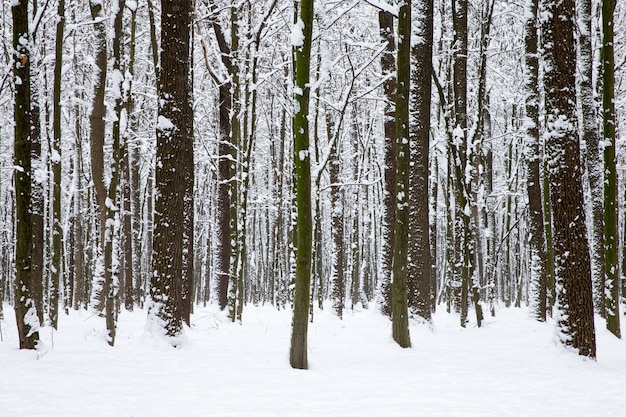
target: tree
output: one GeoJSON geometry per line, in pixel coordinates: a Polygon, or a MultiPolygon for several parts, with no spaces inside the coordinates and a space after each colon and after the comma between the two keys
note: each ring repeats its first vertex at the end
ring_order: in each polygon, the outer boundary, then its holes
{"type": "Polygon", "coordinates": [[[602,18],[603,36],[601,57],[603,66],[603,85],[602,92],[603,114],[604,149],[604,260],[606,277],[604,282],[606,309],[606,326],[616,337],[621,338],[620,325],[619,298],[620,278],[619,274],[618,255],[619,246],[617,212],[618,206],[616,158],[616,121],[614,95],[615,84],[614,51],[614,32],[613,17],[617,0],[602,0],[602,18]]]}
{"type": "Polygon", "coordinates": [[[329,158],[329,178],[331,186],[330,194],[331,206],[332,258],[331,272],[332,300],[335,312],[339,318],[342,318],[345,296],[345,266],[344,255],[345,250],[344,241],[344,192],[340,184],[339,174],[341,162],[339,152],[340,147],[337,142],[338,132],[334,138],[333,129],[340,129],[339,125],[335,127],[330,114],[330,107],[326,111],[327,136],[331,146],[329,158]]]}
{"type": "Polygon", "coordinates": [[[53,214],[52,237],[52,262],[51,275],[52,287],[50,305],[50,316],[53,328],[58,328],[58,301],[59,283],[63,268],[62,260],[63,256],[61,213],[61,83],[63,59],[63,42],[65,22],[65,0],[59,0],[57,12],[56,38],[55,53],[53,97],[53,151],[52,155],[53,187],[53,199],[52,208],[53,214]]]}
{"type": "Polygon", "coordinates": [[[121,89],[123,78],[120,65],[121,27],[125,0],[118,0],[114,9],[114,24],[115,36],[113,40],[113,77],[116,117],[113,123],[113,157],[110,163],[110,178],[105,178],[105,158],[104,154],[105,138],[105,118],[106,114],[105,93],[107,74],[107,35],[102,2],[98,0],[90,1],[90,7],[96,33],[96,52],[97,80],[95,84],[92,111],[90,117],[91,127],[90,136],[92,172],[100,223],[100,249],[103,255],[103,277],[97,276],[98,283],[95,287],[95,297],[98,302],[96,309],[100,310],[104,309],[108,334],[108,342],[112,347],[115,341],[117,314],[117,282],[115,278],[114,257],[115,224],[118,219],[117,191],[121,175],[121,164],[123,157],[123,148],[120,143],[121,89]]]}
{"type": "MultiPolygon", "coordinates": [[[[235,231],[235,223],[236,219],[233,202],[236,202],[236,185],[232,180],[235,170],[234,164],[235,156],[234,148],[237,144],[233,135],[239,133],[236,125],[234,130],[232,123],[235,119],[231,113],[233,105],[233,88],[232,75],[234,67],[231,47],[228,45],[226,36],[216,17],[213,17],[212,24],[221,56],[221,60],[227,75],[220,78],[214,73],[210,73],[218,86],[219,94],[219,140],[218,151],[219,155],[218,170],[217,219],[217,239],[219,240],[218,251],[216,258],[217,298],[221,310],[226,308],[228,304],[228,289],[232,270],[233,246],[233,235],[235,231]]],[[[217,14],[217,6],[213,0],[210,4],[211,11],[217,14]]]]}
{"type": "Polygon", "coordinates": [[[538,321],[545,321],[547,308],[546,299],[547,295],[545,238],[539,164],[541,160],[539,128],[539,84],[538,28],[537,24],[538,0],[528,0],[526,4],[525,47],[525,81],[526,95],[525,106],[526,110],[525,141],[525,156],[527,171],[528,217],[530,236],[529,240],[530,248],[532,302],[534,308],[532,313],[538,321]]]}
{"type": "Polygon", "coordinates": [[[398,29],[397,79],[396,100],[396,127],[397,165],[396,176],[397,180],[396,199],[396,220],[394,234],[394,246],[392,271],[393,275],[392,286],[392,335],[394,339],[401,347],[406,348],[411,346],[408,324],[407,282],[408,266],[408,234],[410,210],[409,198],[410,156],[409,115],[410,70],[411,12],[411,0],[407,0],[399,7],[398,29]]]}
{"type": "Polygon", "coordinates": [[[132,144],[128,142],[138,142],[134,132],[137,122],[137,118],[134,114],[134,100],[131,94],[133,79],[135,72],[135,67],[137,12],[137,8],[131,6],[131,15],[128,66],[125,72],[122,95],[124,107],[123,111],[126,122],[126,127],[123,132],[123,145],[124,149],[123,166],[123,190],[120,204],[123,214],[122,224],[124,267],[124,303],[126,310],[133,311],[136,298],[134,287],[134,281],[140,281],[140,273],[139,256],[140,250],[139,204],[135,201],[139,199],[139,155],[134,152],[140,146],[136,143],[132,144]]]}
{"type": "Polygon", "coordinates": [[[293,116],[294,166],[297,217],[296,224],[297,237],[296,244],[296,264],[295,287],[290,355],[290,363],[293,368],[302,369],[308,369],[307,349],[308,313],[309,309],[312,244],[311,163],[311,157],[309,149],[309,133],[308,118],[310,87],[309,83],[310,75],[310,62],[314,8],[314,0],[302,0],[300,4],[299,17],[293,27],[291,40],[294,50],[295,81],[294,90],[296,108],[293,116]]]}
{"type": "Polygon", "coordinates": [[[595,292],[594,297],[595,310],[604,317],[606,315],[605,302],[604,278],[606,268],[604,250],[604,232],[603,171],[601,155],[599,127],[593,87],[593,58],[592,37],[592,0],[583,0],[578,2],[579,52],[580,79],[579,84],[582,115],[582,140],[586,146],[585,157],[590,194],[592,219],[589,237],[591,246],[591,254],[592,280],[595,292]]]}
{"type": "Polygon", "coordinates": [[[42,114],[46,110],[45,98],[46,90],[42,85],[45,81],[45,71],[41,71],[45,51],[43,42],[38,42],[37,31],[46,7],[40,8],[38,2],[33,2],[33,16],[29,36],[31,44],[30,69],[30,130],[31,152],[31,209],[33,225],[32,285],[32,293],[40,323],[44,323],[44,311],[49,306],[50,315],[53,319],[58,308],[58,281],[51,280],[49,287],[45,288],[43,283],[48,281],[44,276],[45,269],[47,220],[45,215],[46,207],[46,177],[42,173],[46,172],[42,151],[43,138],[47,136],[46,129],[42,129],[42,114]],[[47,294],[48,306],[44,301],[47,294]]]}
{"type": "Polygon", "coordinates": [[[191,85],[189,77],[190,71],[190,37],[193,2],[189,0],[172,0],[162,2],[161,21],[160,69],[158,73],[159,108],[158,107],[156,162],[156,192],[153,246],[154,250],[150,295],[152,303],[148,315],[148,328],[155,333],[162,333],[171,338],[174,345],[178,343],[176,337],[182,333],[184,308],[183,303],[183,271],[184,221],[185,205],[194,203],[185,198],[187,194],[185,181],[189,179],[181,166],[189,162],[185,153],[188,149],[187,141],[193,141],[193,122],[191,85]]]}
{"type": "Polygon", "coordinates": [[[395,53],[394,16],[390,11],[381,9],[378,14],[380,37],[386,45],[385,51],[381,58],[381,69],[384,77],[383,88],[385,96],[384,123],[385,162],[384,169],[384,200],[385,216],[383,217],[382,260],[380,283],[380,298],[381,308],[384,313],[391,317],[392,292],[391,287],[391,271],[392,267],[395,220],[396,192],[396,148],[395,103],[396,98],[395,53]]]}
{"type": "MultiPolygon", "coordinates": [[[[453,68],[454,114],[454,128],[450,136],[450,143],[452,163],[454,168],[455,200],[454,254],[456,263],[455,272],[455,280],[460,289],[460,321],[462,326],[466,326],[469,304],[469,287],[472,274],[475,251],[472,237],[471,218],[468,208],[471,203],[469,191],[471,184],[466,178],[468,121],[467,112],[467,73],[468,51],[468,4],[467,0],[454,0],[452,9],[454,33],[453,68]]],[[[482,320],[482,312],[477,298],[474,298],[478,327],[482,320]]]]}
{"type": "Polygon", "coordinates": [[[560,339],[563,344],[577,350],[580,355],[595,358],[596,351],[589,248],[587,239],[577,123],[575,74],[576,68],[576,55],[574,35],[574,20],[575,4],[574,0],[546,1],[543,6],[542,14],[549,17],[543,21],[545,74],[544,78],[546,121],[546,152],[554,228],[554,247],[558,312],[556,316],[560,339]]]}
{"type": "Polygon", "coordinates": [[[429,213],[429,153],[432,57],[433,27],[433,0],[417,1],[417,21],[415,37],[417,40],[411,48],[413,63],[411,67],[411,89],[410,104],[412,105],[410,123],[410,167],[409,205],[411,214],[409,219],[408,278],[408,299],[410,311],[426,320],[431,319],[430,291],[432,269],[431,260],[429,213]]]}
{"type": "Polygon", "coordinates": [[[14,54],[13,69],[15,92],[14,118],[15,122],[14,134],[15,196],[15,219],[16,223],[15,266],[16,273],[14,285],[16,324],[17,322],[20,349],[35,349],[39,339],[39,320],[36,306],[32,291],[36,277],[33,271],[33,235],[32,190],[32,147],[31,124],[30,73],[32,45],[29,30],[28,1],[21,1],[12,3],[13,37],[14,54]]]}

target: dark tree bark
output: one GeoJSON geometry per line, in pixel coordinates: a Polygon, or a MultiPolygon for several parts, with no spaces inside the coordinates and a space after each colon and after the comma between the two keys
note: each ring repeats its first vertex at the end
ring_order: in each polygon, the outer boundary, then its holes
{"type": "Polygon", "coordinates": [[[382,263],[380,273],[380,297],[381,309],[386,315],[391,316],[392,293],[391,288],[391,273],[394,248],[393,249],[394,238],[396,195],[396,146],[395,103],[396,97],[395,52],[394,16],[387,11],[380,10],[378,15],[381,40],[386,43],[386,48],[381,60],[382,73],[386,78],[383,84],[383,88],[385,95],[384,124],[385,161],[384,174],[384,200],[385,214],[382,227],[382,263]]]}
{"type": "MultiPolygon", "coordinates": [[[[471,203],[468,189],[472,186],[466,181],[465,174],[467,163],[467,90],[468,32],[467,24],[468,6],[467,0],[454,0],[452,8],[454,32],[453,71],[454,111],[455,118],[451,147],[454,169],[455,197],[455,224],[454,228],[455,238],[455,280],[460,286],[460,319],[462,327],[466,326],[469,304],[469,289],[474,253],[474,243],[472,239],[470,214],[465,210],[466,205],[471,203]]],[[[479,327],[483,316],[477,302],[476,313],[479,327]]]]}
{"type": "Polygon", "coordinates": [[[537,24],[538,0],[528,0],[526,6],[525,45],[526,125],[526,148],[527,182],[529,229],[530,234],[529,241],[530,246],[531,290],[533,313],[536,319],[540,321],[546,321],[547,300],[545,234],[544,229],[540,171],[539,167],[541,159],[539,129],[539,85],[538,28],[537,24]]]}
{"type": "Polygon", "coordinates": [[[618,238],[618,208],[616,150],[616,125],[615,96],[614,32],[613,17],[616,5],[616,0],[603,0],[602,6],[603,37],[602,52],[603,74],[603,90],[602,88],[604,147],[604,262],[606,270],[606,276],[603,288],[606,295],[606,328],[617,337],[621,338],[619,303],[619,292],[620,282],[618,258],[619,243],[618,238]]]}
{"type": "Polygon", "coordinates": [[[141,146],[137,142],[137,138],[135,134],[137,116],[133,113],[135,109],[132,93],[132,87],[135,70],[136,34],[136,20],[137,8],[131,8],[129,53],[127,69],[125,74],[124,105],[124,111],[126,115],[127,125],[123,135],[124,156],[123,161],[123,194],[122,198],[123,204],[123,223],[124,281],[124,303],[126,310],[133,311],[137,298],[135,292],[135,282],[140,280],[140,266],[139,261],[141,249],[139,245],[140,239],[140,211],[139,204],[133,200],[139,200],[140,191],[139,186],[139,155],[133,152],[141,146]]]}
{"type": "MultiPolygon", "coordinates": [[[[215,79],[219,86],[219,139],[218,152],[219,156],[218,169],[218,187],[216,215],[217,219],[217,226],[218,252],[215,259],[215,271],[217,283],[216,288],[218,304],[223,311],[228,305],[228,290],[232,268],[233,249],[232,244],[233,220],[232,215],[232,204],[236,199],[236,185],[232,180],[235,170],[233,165],[235,144],[232,138],[233,129],[231,116],[232,104],[232,80],[225,80],[215,79]]],[[[213,28],[221,54],[221,61],[230,75],[233,67],[231,49],[227,43],[223,30],[218,22],[214,19],[213,28]]],[[[215,13],[217,7],[212,1],[211,8],[215,13]]]]}
{"type": "Polygon", "coordinates": [[[396,220],[394,234],[392,297],[392,337],[401,347],[406,348],[411,346],[408,323],[407,279],[408,269],[408,233],[410,212],[409,195],[410,160],[409,113],[410,73],[411,6],[410,0],[405,0],[399,8],[398,29],[398,37],[396,107],[396,128],[397,164],[396,177],[397,181],[396,196],[396,220]]]}
{"type": "Polygon", "coordinates": [[[418,30],[415,34],[418,41],[412,46],[411,53],[413,60],[411,71],[411,91],[410,102],[412,106],[410,125],[410,159],[411,163],[410,174],[409,205],[411,214],[409,218],[409,239],[407,277],[408,299],[410,312],[429,321],[431,317],[431,307],[430,303],[432,266],[431,257],[429,217],[429,149],[432,59],[433,25],[433,0],[422,0],[417,2],[417,26],[418,30]]]}
{"type": "MultiPolygon", "coordinates": [[[[33,41],[30,58],[33,63],[30,67],[30,124],[31,156],[31,207],[33,238],[32,269],[33,273],[31,290],[40,323],[44,323],[44,313],[47,309],[51,317],[56,316],[58,308],[58,282],[51,280],[48,286],[47,273],[49,269],[44,265],[46,253],[46,232],[47,222],[45,217],[46,203],[44,183],[34,174],[45,169],[42,158],[42,148],[43,136],[41,116],[41,105],[40,101],[42,88],[39,68],[42,63],[41,53],[36,53],[36,48],[33,41]],[[43,300],[47,298],[48,304],[43,300]]],[[[36,15],[38,11],[34,10],[32,14],[36,15]]]]}
{"type": "MultiPolygon", "coordinates": [[[[187,88],[184,92],[188,97],[179,96],[181,100],[186,100],[183,104],[183,112],[188,112],[183,115],[185,125],[181,142],[183,159],[181,167],[184,187],[183,206],[183,232],[182,272],[181,315],[186,325],[190,325],[191,316],[193,305],[194,261],[195,211],[194,195],[195,175],[194,138],[193,121],[193,46],[191,37],[193,23],[190,19],[186,42],[189,46],[185,48],[187,52],[187,70],[184,74],[187,78],[187,88]]],[[[193,3],[189,10],[182,10],[181,13],[193,13],[193,3]]]]}
{"type": "Polygon", "coordinates": [[[546,147],[553,219],[557,303],[559,311],[556,317],[562,343],[577,350],[580,355],[596,358],[596,349],[589,248],[587,238],[582,181],[582,173],[577,124],[576,101],[576,50],[574,36],[574,23],[575,4],[574,0],[545,1],[542,13],[550,18],[543,20],[544,54],[546,69],[544,79],[547,122],[546,129],[546,147]]]}
{"type": "MultiPolygon", "coordinates": [[[[159,104],[157,128],[156,183],[156,191],[153,246],[153,272],[150,291],[152,303],[149,310],[149,326],[153,332],[162,332],[167,336],[174,338],[182,333],[184,307],[183,302],[183,259],[184,221],[185,205],[194,203],[185,200],[186,186],[185,182],[188,178],[181,166],[188,162],[185,152],[189,146],[186,142],[193,141],[193,120],[189,74],[190,74],[190,35],[193,4],[191,0],[171,0],[162,2],[161,19],[161,39],[160,58],[161,68],[158,75],[159,104]]],[[[177,344],[177,340],[173,339],[173,344],[177,344]]]]}
{"type": "MultiPolygon", "coordinates": [[[[91,16],[96,21],[94,25],[95,39],[95,64],[97,69],[93,97],[93,102],[90,117],[90,136],[91,170],[100,227],[100,239],[101,248],[104,249],[104,242],[106,219],[106,204],[107,190],[104,179],[104,163],[105,121],[106,112],[105,101],[105,94],[107,67],[107,34],[102,3],[98,1],[90,2],[91,16]]],[[[98,311],[104,309],[105,298],[108,282],[106,275],[110,270],[105,267],[105,276],[94,278],[98,281],[94,283],[93,308],[98,311]]]]}
{"type": "Polygon", "coordinates": [[[65,0],[59,0],[57,14],[55,56],[54,75],[53,98],[53,153],[51,158],[53,175],[53,198],[52,209],[53,213],[52,238],[52,264],[51,273],[52,289],[50,303],[50,317],[52,326],[58,330],[58,295],[59,283],[63,268],[62,260],[63,256],[62,252],[63,248],[62,242],[63,232],[61,224],[61,71],[63,63],[63,43],[65,19],[65,0]]]}
{"type": "Polygon", "coordinates": [[[14,134],[14,165],[20,169],[14,169],[15,191],[15,219],[16,223],[15,232],[15,268],[16,274],[14,284],[16,321],[18,330],[19,344],[19,349],[35,349],[39,339],[39,329],[40,325],[34,298],[32,293],[35,275],[33,271],[33,227],[32,204],[32,175],[31,168],[33,145],[31,133],[30,65],[31,55],[31,45],[29,31],[28,2],[22,1],[12,3],[14,63],[13,61],[13,73],[15,81],[14,134]]]}
{"type": "Polygon", "coordinates": [[[84,243],[83,222],[82,209],[83,205],[82,180],[82,144],[80,134],[80,124],[78,121],[79,110],[77,105],[75,115],[77,118],[77,128],[75,142],[73,168],[73,183],[74,187],[73,206],[73,244],[71,247],[73,263],[74,279],[74,290],[73,305],[76,310],[87,306],[85,290],[85,264],[84,243]]]}
{"type": "Polygon", "coordinates": [[[294,304],[290,353],[290,363],[293,368],[300,369],[308,369],[307,348],[308,314],[309,309],[312,242],[311,165],[311,156],[309,150],[309,131],[308,120],[310,89],[309,81],[310,77],[310,62],[314,8],[314,0],[302,0],[300,4],[299,16],[292,31],[301,31],[301,43],[294,45],[295,69],[295,99],[297,106],[293,119],[294,161],[297,218],[296,223],[297,236],[296,245],[296,266],[294,304]]]}
{"type": "Polygon", "coordinates": [[[330,281],[332,290],[331,298],[333,303],[333,307],[338,317],[342,318],[345,301],[345,278],[346,274],[345,267],[344,224],[343,190],[340,184],[339,174],[340,168],[340,159],[337,141],[333,139],[333,130],[335,127],[330,114],[331,109],[329,107],[326,111],[327,136],[331,145],[330,153],[328,162],[329,166],[328,170],[331,187],[330,192],[331,208],[332,260],[330,281]]]}

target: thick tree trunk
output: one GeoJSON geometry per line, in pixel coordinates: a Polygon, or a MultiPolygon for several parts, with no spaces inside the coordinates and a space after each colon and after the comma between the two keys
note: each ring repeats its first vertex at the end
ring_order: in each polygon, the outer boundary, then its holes
{"type": "Polygon", "coordinates": [[[586,227],[576,109],[576,86],[575,82],[576,56],[574,33],[574,20],[575,4],[574,0],[546,1],[542,14],[550,17],[543,22],[544,46],[544,58],[546,63],[545,84],[547,123],[546,130],[548,169],[554,224],[554,243],[557,301],[559,311],[556,317],[562,343],[577,350],[580,355],[595,358],[596,351],[590,261],[586,227]]]}
{"type": "Polygon", "coordinates": [[[20,349],[35,349],[39,339],[39,320],[35,303],[32,292],[34,283],[33,260],[32,176],[31,168],[33,140],[31,136],[30,95],[30,72],[31,46],[29,31],[28,2],[22,1],[12,3],[13,37],[14,58],[13,73],[15,78],[14,137],[14,165],[21,168],[14,170],[15,192],[15,219],[16,223],[15,232],[15,269],[16,273],[14,286],[15,302],[15,311],[20,349]]]}
{"type": "Polygon", "coordinates": [[[193,201],[185,201],[188,178],[180,167],[189,161],[184,154],[189,145],[185,142],[193,141],[193,120],[189,74],[190,74],[190,35],[193,4],[191,0],[162,2],[161,26],[162,30],[160,54],[161,69],[158,78],[159,104],[157,128],[157,147],[156,192],[153,247],[154,251],[153,264],[153,272],[150,292],[152,303],[149,310],[148,325],[154,333],[162,333],[172,338],[172,344],[176,345],[180,342],[176,338],[182,331],[184,307],[183,300],[184,213],[186,204],[193,204],[193,201]]]}
{"type": "Polygon", "coordinates": [[[410,208],[409,200],[410,196],[410,154],[409,117],[410,74],[411,0],[407,0],[399,7],[398,30],[397,78],[396,109],[396,129],[397,163],[396,177],[397,181],[396,196],[396,220],[394,234],[394,245],[392,269],[393,276],[392,285],[392,337],[401,347],[406,348],[411,346],[408,322],[407,280],[408,270],[408,248],[410,208]]]}
{"type": "Polygon", "coordinates": [[[410,102],[412,106],[410,122],[410,159],[409,204],[411,214],[409,218],[409,238],[407,276],[408,300],[410,312],[426,320],[431,319],[431,307],[430,303],[432,266],[431,257],[429,218],[429,146],[430,124],[433,24],[433,0],[418,0],[417,5],[417,30],[414,36],[418,41],[412,46],[411,53],[413,60],[411,71],[411,91],[410,102]]]}

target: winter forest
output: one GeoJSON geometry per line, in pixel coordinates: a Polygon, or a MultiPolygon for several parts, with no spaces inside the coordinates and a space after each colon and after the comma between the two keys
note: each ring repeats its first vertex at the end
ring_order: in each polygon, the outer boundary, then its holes
{"type": "MultiPolygon", "coordinates": [[[[81,378],[56,379],[55,370],[92,367],[106,405],[98,415],[198,415],[188,400],[186,407],[114,408],[127,379],[151,392],[137,398],[165,398],[171,390],[128,373],[127,367],[144,373],[163,364],[156,377],[184,383],[184,371],[207,384],[199,369],[180,371],[200,364],[208,374],[222,370],[215,415],[423,415],[477,415],[564,415],[549,409],[576,398],[581,415],[610,415],[626,405],[618,387],[626,384],[626,345],[620,340],[626,308],[626,138],[619,127],[626,122],[626,3],[615,0],[0,0],[0,370],[0,406],[17,416],[31,394],[21,375],[42,379],[40,392],[58,396],[60,380],[82,393],[81,378]],[[458,387],[460,398],[471,408],[429,408],[406,394],[398,394],[392,409],[369,403],[362,379],[381,378],[373,397],[413,384],[411,373],[431,372],[432,396],[452,378],[476,385],[479,395],[458,387]],[[483,380],[482,371],[500,374],[505,366],[521,385],[536,385],[546,371],[564,385],[587,374],[605,409],[582,382],[530,406],[534,392],[507,385],[526,405],[486,411],[478,405],[493,401],[483,390],[502,390],[504,376],[483,380]],[[267,398],[308,396],[326,392],[311,409],[293,399],[281,408],[267,398]],[[237,388],[256,399],[257,408],[229,407],[237,388]],[[353,385],[345,394],[349,413],[322,407],[343,402],[331,392],[353,385]],[[425,359],[424,350],[457,364],[443,369],[425,359]],[[284,390],[256,386],[265,373],[284,390]]],[[[58,415],[80,415],[84,395],[77,408],[61,407],[58,415]]]]}

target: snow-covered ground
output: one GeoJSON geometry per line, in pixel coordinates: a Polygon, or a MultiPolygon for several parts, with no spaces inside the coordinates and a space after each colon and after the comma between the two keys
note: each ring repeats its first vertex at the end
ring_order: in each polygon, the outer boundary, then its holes
{"type": "Polygon", "coordinates": [[[495,318],[488,317],[483,327],[460,328],[457,316],[438,311],[431,327],[415,323],[410,326],[413,348],[401,349],[392,340],[390,322],[374,309],[347,312],[342,322],[326,311],[317,311],[309,330],[309,370],[292,370],[288,361],[291,312],[264,307],[244,309],[244,325],[230,323],[214,308],[197,309],[183,347],[176,349],[145,334],[145,311],[121,313],[116,347],[110,348],[102,338],[103,320],[81,311],[60,318],[60,330],[53,333],[49,327],[42,330],[45,347],[41,352],[18,351],[13,311],[5,304],[5,320],[1,323],[3,340],[0,344],[0,416],[12,417],[31,416],[59,417],[86,416],[144,417],[247,416],[381,416],[530,416],[626,416],[626,342],[613,338],[597,320],[598,361],[585,360],[555,343],[553,322],[542,324],[529,319],[525,309],[501,309],[495,318]]]}

